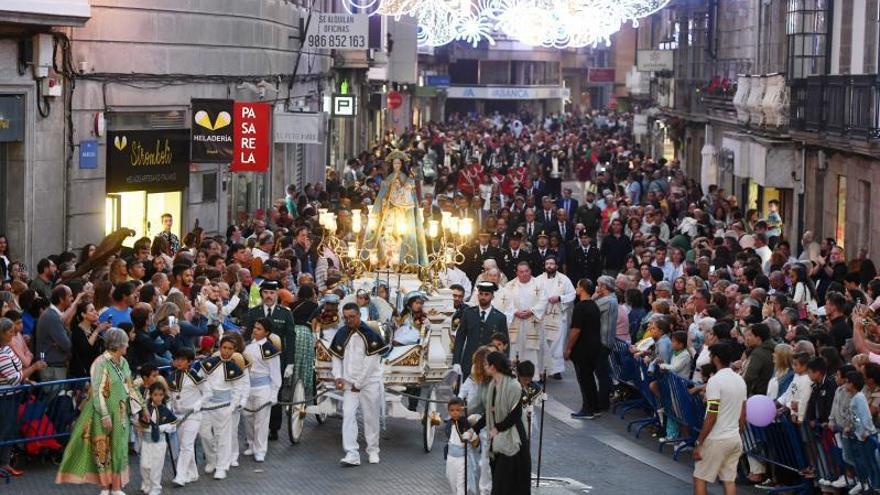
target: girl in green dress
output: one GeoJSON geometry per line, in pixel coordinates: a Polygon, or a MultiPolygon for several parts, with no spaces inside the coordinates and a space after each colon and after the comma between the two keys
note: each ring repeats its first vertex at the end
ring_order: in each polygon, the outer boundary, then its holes
{"type": "Polygon", "coordinates": [[[129,366],[124,356],[128,347],[128,334],[117,328],[110,328],[104,336],[106,352],[97,358],[90,367],[91,385],[89,395],[75,424],[56,478],[56,483],[93,483],[101,486],[101,495],[122,495],[122,488],[129,482],[129,463],[128,446],[130,431],[130,415],[139,413],[142,409],[143,400],[133,386],[129,366]]]}

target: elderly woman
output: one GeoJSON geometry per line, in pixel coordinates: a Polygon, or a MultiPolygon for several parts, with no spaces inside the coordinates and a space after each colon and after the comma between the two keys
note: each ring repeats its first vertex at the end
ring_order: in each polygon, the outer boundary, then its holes
{"type": "Polygon", "coordinates": [[[91,389],[74,427],[56,478],[56,483],[69,483],[76,484],[91,483],[100,485],[102,494],[122,495],[122,488],[129,482],[129,470],[128,443],[130,432],[129,416],[142,410],[143,401],[133,385],[129,366],[124,356],[128,348],[129,338],[124,330],[113,328],[106,331],[104,338],[106,351],[91,365],[91,389]]]}
{"type": "MultiPolygon", "coordinates": [[[[0,318],[0,417],[7,419],[0,422],[0,441],[14,438],[18,432],[17,422],[10,419],[16,417],[18,406],[21,401],[20,392],[11,392],[4,390],[20,385],[34,373],[47,367],[44,361],[37,361],[25,367],[10,345],[16,333],[14,322],[7,318],[0,318]]],[[[12,449],[12,445],[0,446],[0,470],[4,470],[14,476],[21,476],[22,472],[9,466],[12,449]]]]}

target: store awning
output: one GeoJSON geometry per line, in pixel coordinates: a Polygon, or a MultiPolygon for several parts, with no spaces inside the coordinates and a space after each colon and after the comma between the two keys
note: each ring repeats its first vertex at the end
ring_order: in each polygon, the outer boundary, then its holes
{"type": "Polygon", "coordinates": [[[0,4],[0,24],[42,25],[47,26],[83,26],[91,17],[89,0],[3,0],[0,4]]]}
{"type": "Polygon", "coordinates": [[[797,158],[797,153],[794,145],[788,142],[757,140],[750,136],[739,134],[732,134],[723,136],[722,149],[730,151],[733,155],[733,174],[738,177],[745,178],[750,178],[762,186],[778,188],[793,188],[794,184],[792,176],[797,158]]]}

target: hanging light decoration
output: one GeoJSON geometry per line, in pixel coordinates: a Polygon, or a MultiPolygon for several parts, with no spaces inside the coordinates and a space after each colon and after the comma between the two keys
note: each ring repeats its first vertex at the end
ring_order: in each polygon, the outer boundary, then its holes
{"type": "Polygon", "coordinates": [[[561,48],[593,46],[609,42],[611,36],[629,21],[638,26],[638,20],[663,8],[671,0],[343,0],[346,11],[396,17],[411,16],[418,21],[418,43],[423,46],[440,46],[456,40],[461,40],[476,46],[483,41],[494,44],[499,34],[528,45],[561,48]]]}

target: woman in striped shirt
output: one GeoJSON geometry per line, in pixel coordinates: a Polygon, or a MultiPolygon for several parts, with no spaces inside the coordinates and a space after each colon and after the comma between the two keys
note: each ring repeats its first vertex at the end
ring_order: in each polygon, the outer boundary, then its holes
{"type": "MultiPolygon", "coordinates": [[[[36,361],[27,367],[23,367],[21,361],[9,345],[13,338],[15,333],[13,322],[7,318],[0,318],[0,418],[15,418],[17,414],[17,408],[21,398],[20,392],[4,392],[5,389],[17,386],[28,379],[34,373],[47,367],[44,361],[36,361]]],[[[4,470],[15,476],[20,476],[22,472],[11,467],[10,461],[12,446],[0,446],[0,470],[4,470]]],[[[4,420],[0,424],[0,441],[16,437],[18,430],[17,421],[4,420]]]]}

